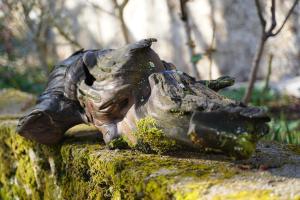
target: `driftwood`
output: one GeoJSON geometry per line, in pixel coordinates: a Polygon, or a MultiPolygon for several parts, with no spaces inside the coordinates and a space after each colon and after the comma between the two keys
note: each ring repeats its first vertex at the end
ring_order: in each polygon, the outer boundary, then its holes
{"type": "Polygon", "coordinates": [[[77,124],[86,123],[95,125],[102,132],[105,143],[109,143],[121,137],[126,137],[128,142],[138,144],[137,131],[137,122],[148,117],[155,120],[155,126],[164,137],[184,146],[196,149],[210,149],[240,158],[249,157],[253,151],[257,141],[269,131],[266,123],[269,119],[262,109],[251,107],[219,95],[216,91],[233,84],[234,80],[229,77],[222,77],[216,80],[206,81],[200,81],[180,71],[176,70],[173,64],[162,61],[156,53],[150,48],[151,44],[156,39],[146,39],[118,49],[78,51],[57,65],[49,77],[49,81],[44,93],[40,96],[36,106],[32,111],[20,119],[18,127],[18,133],[27,138],[46,144],[54,144],[61,141],[66,130],[77,124]]]}

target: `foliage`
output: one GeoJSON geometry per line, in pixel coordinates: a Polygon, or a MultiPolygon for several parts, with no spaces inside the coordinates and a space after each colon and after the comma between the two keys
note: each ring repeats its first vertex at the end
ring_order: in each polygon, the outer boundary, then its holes
{"type": "MultiPolygon", "coordinates": [[[[270,102],[277,100],[279,98],[279,94],[275,91],[270,89],[265,91],[262,87],[255,87],[252,94],[250,103],[255,106],[263,106],[269,103],[270,102]]],[[[241,88],[232,89],[228,89],[220,91],[221,94],[235,100],[241,101],[245,93],[246,89],[245,87],[239,87],[241,88]]]]}
{"type": "MultiPolygon", "coordinates": [[[[269,124],[270,128],[270,133],[264,138],[271,140],[273,140],[289,144],[300,144],[300,120],[292,120],[287,118],[290,113],[286,113],[282,111],[279,116],[270,113],[272,119],[269,124]]],[[[263,106],[267,109],[271,107],[275,103],[279,104],[279,99],[285,104],[289,104],[291,103],[286,96],[281,96],[275,91],[270,89],[266,90],[260,87],[255,87],[251,99],[251,104],[257,106],[263,106]]],[[[230,90],[225,90],[221,91],[222,94],[230,98],[240,101],[244,95],[245,91],[245,87],[241,87],[236,89],[230,90]]]]}
{"type": "Polygon", "coordinates": [[[191,62],[194,63],[198,63],[198,61],[202,59],[202,54],[198,53],[194,55],[191,57],[191,62]]]}
{"type": "Polygon", "coordinates": [[[300,120],[289,120],[287,119],[285,114],[281,113],[280,118],[274,119],[269,123],[270,127],[270,133],[265,137],[268,139],[269,139],[290,144],[300,144],[300,120]]]}
{"type": "Polygon", "coordinates": [[[47,80],[46,75],[42,69],[30,68],[27,69],[23,71],[17,70],[16,68],[9,66],[1,66],[0,71],[0,89],[5,88],[14,88],[31,93],[38,94],[40,94],[43,90],[45,86],[45,81],[47,80]]]}

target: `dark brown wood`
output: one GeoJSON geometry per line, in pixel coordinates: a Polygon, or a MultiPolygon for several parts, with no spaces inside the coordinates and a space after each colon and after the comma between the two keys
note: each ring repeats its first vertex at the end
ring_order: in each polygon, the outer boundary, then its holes
{"type": "Polygon", "coordinates": [[[45,91],[40,97],[36,106],[31,112],[20,119],[18,127],[18,132],[25,137],[46,144],[54,144],[60,141],[68,128],[80,123],[92,124],[100,130],[106,143],[124,136],[134,143],[137,139],[134,133],[137,129],[136,122],[149,116],[157,122],[157,128],[162,131],[167,139],[173,140],[189,148],[202,149],[212,149],[241,158],[251,155],[248,150],[244,152],[242,144],[246,142],[252,147],[268,130],[266,123],[269,119],[262,109],[249,107],[220,95],[216,91],[234,84],[234,79],[226,76],[215,80],[205,80],[199,81],[183,72],[177,70],[173,64],[162,61],[156,53],[151,49],[151,44],[157,40],[152,38],[130,44],[118,49],[78,51],[64,61],[58,64],[50,75],[48,85],[45,91]]]}

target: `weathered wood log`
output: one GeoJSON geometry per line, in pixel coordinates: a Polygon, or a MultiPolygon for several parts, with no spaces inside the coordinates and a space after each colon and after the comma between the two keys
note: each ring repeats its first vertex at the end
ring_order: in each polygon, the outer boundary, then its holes
{"type": "Polygon", "coordinates": [[[216,91],[233,84],[234,80],[229,77],[222,77],[216,80],[206,81],[198,81],[183,72],[177,71],[172,64],[162,61],[156,53],[150,48],[155,39],[146,39],[115,50],[90,50],[77,52],[69,58],[56,66],[49,79],[48,85],[44,93],[40,96],[37,106],[27,115],[20,119],[18,131],[21,135],[45,144],[53,144],[59,142],[68,128],[80,123],[89,123],[94,125],[102,132],[104,140],[107,144],[121,138],[125,139],[131,146],[154,151],[165,151],[179,146],[202,150],[210,150],[219,152],[239,158],[248,158],[255,149],[256,142],[269,131],[266,123],[269,119],[262,109],[249,107],[220,95],[216,91]],[[152,141],[159,140],[162,144],[151,146],[152,141]]]}

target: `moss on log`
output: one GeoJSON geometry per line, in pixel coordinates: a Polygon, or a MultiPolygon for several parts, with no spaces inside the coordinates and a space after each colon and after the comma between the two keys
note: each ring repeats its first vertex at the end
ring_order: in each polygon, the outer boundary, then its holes
{"type": "Polygon", "coordinates": [[[94,131],[89,127],[81,126],[71,130],[63,143],[52,147],[38,144],[24,139],[15,133],[15,121],[2,120],[0,124],[0,199],[8,200],[13,199],[137,199],[229,199],[290,199],[299,197],[300,189],[299,171],[300,167],[300,157],[288,148],[275,143],[265,142],[259,145],[257,152],[251,159],[244,161],[233,161],[219,155],[205,155],[193,152],[179,152],[167,155],[145,154],[130,150],[111,150],[107,149],[96,134],[89,134],[94,131]]]}

